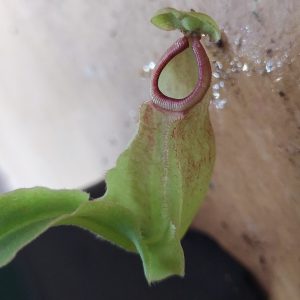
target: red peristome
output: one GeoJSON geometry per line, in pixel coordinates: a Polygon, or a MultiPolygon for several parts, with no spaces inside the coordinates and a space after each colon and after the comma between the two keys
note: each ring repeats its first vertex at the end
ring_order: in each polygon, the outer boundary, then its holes
{"type": "Polygon", "coordinates": [[[200,36],[192,36],[189,38],[185,36],[176,41],[166,52],[161,58],[153,72],[151,82],[151,97],[154,106],[170,112],[181,112],[186,111],[202,100],[210,84],[211,78],[211,69],[208,57],[200,41],[200,36]],[[196,60],[198,68],[198,79],[194,90],[187,96],[181,99],[177,99],[166,96],[160,90],[158,84],[160,74],[166,65],[177,55],[189,47],[189,41],[190,41],[196,60]]]}

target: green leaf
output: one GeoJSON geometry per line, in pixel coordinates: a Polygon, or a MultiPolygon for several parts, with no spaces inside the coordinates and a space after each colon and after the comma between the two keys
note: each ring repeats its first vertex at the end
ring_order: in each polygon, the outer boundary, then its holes
{"type": "Polygon", "coordinates": [[[221,38],[221,33],[219,28],[216,22],[209,16],[203,13],[191,11],[192,12],[179,11],[175,9],[171,8],[167,8],[157,11],[151,20],[152,24],[163,30],[172,30],[177,29],[185,33],[202,35],[203,34],[208,35],[213,42],[218,42],[221,38]]]}
{"type": "Polygon", "coordinates": [[[167,31],[176,29],[180,29],[181,23],[180,25],[180,21],[181,13],[180,12],[172,8],[165,8],[156,12],[156,13],[151,19],[151,23],[163,30],[167,30],[167,31]]]}
{"type": "Polygon", "coordinates": [[[56,191],[45,188],[20,189],[15,191],[0,195],[0,266],[7,264],[15,255],[19,250],[42,233],[60,218],[72,213],[78,208],[80,204],[88,200],[88,194],[75,190],[66,190],[56,191]]]}
{"type": "Polygon", "coordinates": [[[187,11],[186,16],[182,21],[182,25],[187,29],[185,30],[193,32],[198,32],[199,34],[203,34],[208,35],[213,42],[218,42],[221,38],[221,32],[216,21],[209,16],[203,13],[197,12],[188,12],[187,11]]]}

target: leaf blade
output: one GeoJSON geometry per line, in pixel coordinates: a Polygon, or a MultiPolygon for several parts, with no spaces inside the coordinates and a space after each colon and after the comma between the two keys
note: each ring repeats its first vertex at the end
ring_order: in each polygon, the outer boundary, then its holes
{"type": "Polygon", "coordinates": [[[45,231],[51,226],[60,218],[72,213],[79,207],[81,203],[88,201],[88,194],[77,190],[54,190],[38,187],[29,189],[20,189],[4,194],[0,195],[0,266],[3,266],[11,261],[19,250],[45,231]]]}

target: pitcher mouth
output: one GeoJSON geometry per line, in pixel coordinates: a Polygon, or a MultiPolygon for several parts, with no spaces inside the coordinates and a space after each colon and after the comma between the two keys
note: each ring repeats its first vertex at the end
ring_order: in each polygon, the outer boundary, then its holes
{"type": "Polygon", "coordinates": [[[211,77],[211,69],[208,57],[200,41],[200,37],[197,35],[193,35],[189,37],[185,36],[177,40],[166,52],[162,57],[154,69],[151,80],[151,97],[153,105],[166,111],[181,112],[188,110],[201,101],[210,85],[211,77]],[[190,44],[194,53],[198,69],[198,80],[192,92],[187,96],[180,99],[169,97],[161,92],[158,85],[160,74],[165,67],[174,57],[188,48],[190,44]]]}

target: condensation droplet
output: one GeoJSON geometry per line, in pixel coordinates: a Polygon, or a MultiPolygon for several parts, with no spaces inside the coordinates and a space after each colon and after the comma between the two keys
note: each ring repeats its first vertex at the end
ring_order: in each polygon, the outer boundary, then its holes
{"type": "Polygon", "coordinates": [[[155,63],[152,61],[148,62],[150,63],[144,65],[143,67],[143,71],[147,73],[151,71],[155,68],[155,63]]]}
{"type": "Polygon", "coordinates": [[[227,102],[227,100],[225,99],[215,99],[217,100],[213,100],[213,102],[214,106],[218,109],[223,109],[225,106],[227,102]]]}
{"type": "Polygon", "coordinates": [[[238,68],[242,68],[243,64],[241,62],[237,62],[237,66],[238,68]]]}
{"type": "Polygon", "coordinates": [[[242,67],[242,71],[247,72],[249,69],[247,64],[245,63],[242,67]]]}
{"type": "Polygon", "coordinates": [[[259,58],[255,60],[256,65],[257,64],[261,64],[261,59],[259,58]]]}
{"type": "Polygon", "coordinates": [[[241,43],[241,39],[242,38],[238,37],[234,40],[234,44],[237,46],[241,43]]]}
{"type": "MultiPolygon", "coordinates": [[[[244,25],[239,27],[240,31],[235,33],[235,36],[231,39],[229,39],[233,51],[229,53],[217,50],[213,54],[213,59],[212,90],[211,101],[214,106],[219,109],[223,108],[229,100],[225,100],[227,97],[226,92],[232,85],[236,84],[235,79],[239,76],[243,76],[251,81],[250,77],[255,75],[269,76],[274,84],[280,85],[280,81],[284,79],[282,67],[293,62],[296,58],[296,56],[291,57],[291,53],[290,49],[293,45],[289,44],[288,48],[279,48],[277,44],[271,40],[264,43],[254,43],[252,38],[256,33],[256,28],[250,28],[245,22],[244,25]],[[226,91],[224,88],[226,84],[226,91]]],[[[224,28],[224,32],[229,35],[230,30],[224,28]]]]}
{"type": "Polygon", "coordinates": [[[216,72],[213,72],[212,76],[213,74],[213,77],[218,78],[220,78],[220,74],[216,72]]]}
{"type": "Polygon", "coordinates": [[[268,60],[266,63],[265,68],[267,73],[268,73],[272,72],[275,68],[273,64],[273,61],[272,60],[268,60]]]}
{"type": "Polygon", "coordinates": [[[214,99],[219,99],[220,95],[220,93],[215,91],[214,93],[213,91],[213,95],[214,99]]]}
{"type": "Polygon", "coordinates": [[[287,52],[285,52],[281,58],[281,60],[283,63],[286,59],[287,61],[288,56],[287,52]]]}
{"type": "Polygon", "coordinates": [[[247,33],[250,33],[251,32],[249,26],[247,25],[243,28],[242,29],[243,31],[247,33]]]}
{"type": "Polygon", "coordinates": [[[217,61],[216,60],[216,64],[215,62],[217,68],[220,70],[223,68],[223,64],[221,62],[217,61]]]}

